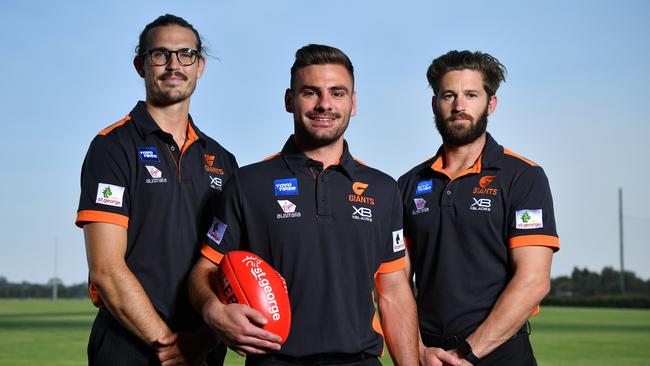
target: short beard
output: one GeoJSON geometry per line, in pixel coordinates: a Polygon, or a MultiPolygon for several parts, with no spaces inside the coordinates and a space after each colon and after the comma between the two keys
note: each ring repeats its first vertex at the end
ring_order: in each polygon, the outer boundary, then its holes
{"type": "MultiPolygon", "coordinates": [[[[458,147],[470,144],[482,136],[486,131],[488,120],[488,112],[487,105],[485,110],[474,124],[473,119],[469,121],[473,123],[473,124],[468,128],[459,128],[453,127],[445,121],[442,115],[436,110],[434,110],[434,114],[436,127],[442,138],[444,146],[458,147]]],[[[472,118],[468,114],[463,114],[464,118],[472,118]]]]}
{"type": "Polygon", "coordinates": [[[294,128],[295,134],[300,141],[308,145],[303,148],[320,148],[331,144],[338,140],[346,131],[349,124],[349,120],[345,123],[341,124],[337,130],[333,131],[333,133],[329,135],[317,135],[306,128],[299,116],[294,116],[294,128]]]}

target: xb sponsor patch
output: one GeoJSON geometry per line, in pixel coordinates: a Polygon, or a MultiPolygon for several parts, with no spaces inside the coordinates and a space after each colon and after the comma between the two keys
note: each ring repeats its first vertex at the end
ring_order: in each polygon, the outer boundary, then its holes
{"type": "Polygon", "coordinates": [[[166,183],[167,179],[163,177],[162,176],[162,171],[157,168],[154,166],[149,165],[145,165],[145,166],[151,177],[146,179],[145,182],[149,184],[154,183],[166,183]]]}
{"type": "Polygon", "coordinates": [[[433,184],[432,180],[427,180],[429,181],[422,181],[418,182],[415,193],[416,195],[420,195],[428,193],[431,193],[433,189],[433,184]]]}
{"type": "Polygon", "coordinates": [[[403,236],[403,229],[400,229],[400,230],[392,232],[393,239],[392,244],[393,242],[393,251],[396,252],[400,251],[405,249],[405,244],[403,236]]]}
{"type": "Polygon", "coordinates": [[[364,221],[372,222],[372,212],[370,208],[364,207],[358,207],[352,206],[353,210],[352,219],[364,221]]]}
{"type": "Polygon", "coordinates": [[[96,203],[112,206],[118,207],[122,207],[123,203],[123,195],[125,188],[120,186],[113,185],[104,183],[99,183],[97,193],[96,199],[96,203]]]}
{"type": "Polygon", "coordinates": [[[282,210],[284,212],[281,214],[277,214],[276,217],[278,219],[294,218],[301,217],[301,213],[296,211],[297,206],[295,204],[288,200],[277,200],[277,202],[282,210]]]}
{"type": "Polygon", "coordinates": [[[215,217],[207,234],[207,236],[211,239],[218,245],[220,244],[227,228],[227,225],[223,223],[218,219],[215,217]]]}
{"type": "Polygon", "coordinates": [[[210,183],[210,187],[213,189],[221,190],[222,189],[222,185],[223,183],[221,178],[219,177],[214,177],[210,175],[209,174],[210,183]]]}
{"type": "Polygon", "coordinates": [[[487,198],[482,198],[478,199],[474,197],[472,197],[473,203],[469,206],[470,210],[479,211],[491,211],[491,199],[487,198]]]}
{"type": "Polygon", "coordinates": [[[140,155],[140,160],[143,162],[158,162],[160,161],[155,147],[138,147],[139,157],[140,155]]]}
{"type": "Polygon", "coordinates": [[[279,179],[274,181],[275,196],[292,195],[297,195],[299,194],[297,178],[288,178],[284,179],[279,179]]]}
{"type": "Polygon", "coordinates": [[[516,211],[516,229],[534,229],[543,227],[542,209],[533,209],[535,210],[527,209],[516,211]]]}
{"type": "Polygon", "coordinates": [[[415,210],[411,211],[411,215],[416,215],[421,213],[425,213],[429,211],[429,209],[426,205],[426,200],[422,198],[414,198],[415,210]]]}

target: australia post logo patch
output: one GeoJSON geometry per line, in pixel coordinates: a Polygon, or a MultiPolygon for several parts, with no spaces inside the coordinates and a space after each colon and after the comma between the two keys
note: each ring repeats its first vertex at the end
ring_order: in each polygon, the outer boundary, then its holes
{"type": "Polygon", "coordinates": [[[125,188],[120,186],[109,184],[103,183],[99,183],[97,193],[96,199],[96,203],[106,205],[118,207],[123,207],[123,196],[125,188]]]}
{"type": "Polygon", "coordinates": [[[293,195],[297,195],[299,194],[297,178],[288,178],[284,179],[279,179],[274,181],[275,196],[293,195]]]}
{"type": "Polygon", "coordinates": [[[428,180],[426,181],[422,181],[418,182],[415,193],[416,195],[420,195],[428,193],[431,193],[433,188],[433,184],[432,180],[428,180]]]}
{"type": "Polygon", "coordinates": [[[534,229],[543,227],[542,209],[525,209],[523,210],[516,211],[516,229],[534,229]]]}
{"type": "Polygon", "coordinates": [[[140,158],[141,161],[146,162],[158,162],[160,161],[155,147],[139,147],[138,150],[140,158]]]}

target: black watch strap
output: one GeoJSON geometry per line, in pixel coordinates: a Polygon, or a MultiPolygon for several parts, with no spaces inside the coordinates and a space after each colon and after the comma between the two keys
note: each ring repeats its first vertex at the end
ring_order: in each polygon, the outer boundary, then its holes
{"type": "Polygon", "coordinates": [[[473,365],[477,365],[480,361],[480,359],[474,354],[470,344],[465,340],[459,344],[458,349],[459,352],[461,356],[473,365]]]}

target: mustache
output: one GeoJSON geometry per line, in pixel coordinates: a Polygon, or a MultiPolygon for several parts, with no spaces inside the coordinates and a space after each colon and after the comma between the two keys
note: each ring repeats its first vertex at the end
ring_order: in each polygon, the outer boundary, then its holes
{"type": "Polygon", "coordinates": [[[182,80],[187,81],[188,79],[188,77],[184,74],[178,71],[170,71],[172,72],[167,72],[158,77],[159,80],[164,80],[173,76],[180,77],[182,80]]]}
{"type": "Polygon", "coordinates": [[[306,113],[306,116],[311,119],[318,118],[324,118],[322,117],[335,119],[341,117],[341,114],[333,112],[322,113],[320,112],[311,111],[306,113]]]}
{"type": "Polygon", "coordinates": [[[459,119],[464,119],[468,120],[472,122],[474,121],[474,118],[470,115],[464,112],[459,112],[461,113],[454,114],[447,118],[446,121],[453,121],[459,119]]]}

